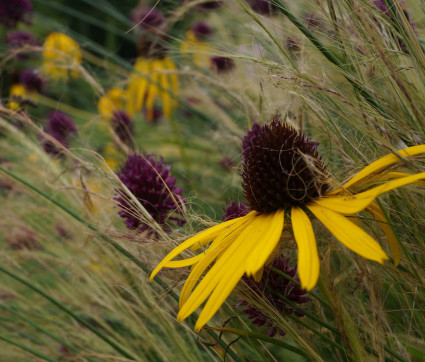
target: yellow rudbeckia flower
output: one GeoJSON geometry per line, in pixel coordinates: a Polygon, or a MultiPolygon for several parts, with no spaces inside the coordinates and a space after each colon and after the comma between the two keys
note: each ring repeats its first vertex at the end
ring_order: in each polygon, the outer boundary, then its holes
{"type": "Polygon", "coordinates": [[[78,43],[68,36],[62,33],[54,32],[47,36],[43,45],[43,50],[42,54],[44,63],[43,66],[44,72],[53,79],[67,81],[70,73],[72,78],[77,78],[79,74],[78,68],[81,63],[82,59],[81,51],[78,43]]]}
{"type": "Polygon", "coordinates": [[[20,109],[21,108],[20,101],[24,100],[28,95],[28,93],[24,86],[21,84],[15,83],[17,84],[13,84],[10,88],[9,95],[9,100],[7,106],[10,110],[16,111],[20,109]]]}
{"type": "Polygon", "coordinates": [[[111,120],[113,116],[114,112],[119,111],[124,109],[126,95],[125,91],[117,87],[113,87],[106,92],[99,100],[97,105],[99,114],[106,120],[111,120]]]}
{"type": "Polygon", "coordinates": [[[162,107],[164,116],[169,117],[176,105],[176,101],[171,97],[170,92],[174,94],[178,94],[179,88],[179,83],[177,75],[173,73],[177,68],[171,59],[167,57],[152,58],[144,57],[139,57],[134,66],[134,71],[130,77],[127,90],[127,112],[132,118],[135,112],[140,111],[144,106],[146,110],[146,117],[148,121],[154,121],[154,109],[155,101],[159,99],[162,101],[162,107]]]}
{"type": "Polygon", "coordinates": [[[400,260],[400,248],[380,208],[374,201],[380,195],[408,184],[419,183],[425,178],[425,172],[414,174],[389,171],[390,167],[398,164],[405,158],[425,153],[425,145],[410,147],[379,159],[362,170],[341,187],[331,190],[329,175],[316,150],[317,144],[284,123],[275,120],[269,125],[263,126],[255,125],[243,141],[243,189],[252,211],[247,215],[216,225],[188,239],[169,253],[152,272],[151,281],[163,267],[176,268],[192,266],[191,272],[187,279],[180,296],[179,320],[184,320],[206,301],[195,326],[198,331],[211,319],[235,287],[244,274],[251,276],[257,281],[261,279],[264,266],[270,261],[279,246],[285,223],[292,226],[293,235],[298,248],[298,272],[302,287],[310,291],[317,283],[320,268],[315,236],[310,218],[315,217],[345,246],[365,258],[382,263],[388,258],[381,246],[354,221],[347,217],[365,211],[375,218],[385,234],[393,254],[395,265],[400,260]],[[193,252],[209,244],[208,248],[197,255],[183,260],[172,260],[190,247],[193,252]],[[363,188],[360,193],[353,190],[363,188]],[[377,186],[377,181],[385,181],[377,186]]]}
{"type": "Polygon", "coordinates": [[[208,46],[206,43],[202,42],[197,39],[193,30],[188,30],[186,33],[186,39],[182,42],[180,46],[180,50],[182,54],[187,54],[191,55],[194,63],[199,67],[205,68],[209,66],[210,62],[210,58],[208,54],[208,46]]]}

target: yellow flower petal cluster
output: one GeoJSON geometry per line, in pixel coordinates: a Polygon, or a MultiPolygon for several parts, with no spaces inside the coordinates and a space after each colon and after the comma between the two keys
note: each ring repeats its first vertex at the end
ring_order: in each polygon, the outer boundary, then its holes
{"type": "Polygon", "coordinates": [[[20,104],[19,99],[23,99],[27,97],[28,93],[25,87],[21,84],[16,83],[11,86],[9,92],[9,100],[7,106],[10,110],[16,111],[20,109],[21,108],[20,104]]]}
{"type": "Polygon", "coordinates": [[[327,192],[322,196],[307,203],[303,206],[294,206],[268,213],[251,212],[245,216],[224,222],[208,229],[188,239],[169,253],[151,273],[151,281],[163,267],[174,268],[192,266],[191,273],[187,279],[180,296],[180,309],[177,319],[184,320],[206,301],[205,305],[195,325],[195,329],[199,330],[212,318],[245,273],[259,282],[265,265],[278,247],[285,223],[291,226],[298,249],[298,272],[302,287],[310,291],[317,283],[320,268],[315,236],[308,212],[316,218],[346,247],[365,258],[382,263],[388,258],[382,247],[353,220],[353,216],[363,211],[369,213],[381,227],[391,248],[395,265],[400,261],[400,247],[381,209],[374,201],[380,195],[409,184],[424,185],[421,180],[425,179],[425,172],[414,174],[389,171],[390,167],[401,163],[403,159],[425,153],[425,144],[407,148],[381,158],[364,168],[341,187],[327,192]],[[188,259],[173,261],[174,258],[189,248],[194,252],[209,244],[208,248],[197,255],[188,259]],[[354,188],[362,187],[367,190],[355,193],[354,188]],[[376,186],[377,181],[384,183],[376,186]]]}
{"type": "Polygon", "coordinates": [[[162,102],[163,115],[169,118],[176,105],[176,101],[170,94],[176,95],[179,91],[179,83],[177,75],[175,73],[176,67],[172,60],[168,57],[158,58],[151,58],[139,57],[134,66],[134,71],[131,75],[128,83],[127,94],[127,112],[132,118],[135,112],[142,110],[143,106],[146,110],[146,117],[148,121],[154,121],[154,107],[157,100],[162,102]]]}
{"type": "Polygon", "coordinates": [[[113,87],[108,90],[99,100],[97,105],[99,114],[101,115],[103,119],[107,120],[111,120],[114,112],[119,111],[124,109],[126,100],[126,92],[122,89],[117,87],[113,87]]]}
{"type": "Polygon", "coordinates": [[[47,36],[43,45],[43,50],[42,54],[43,58],[43,68],[45,73],[53,79],[57,80],[68,81],[70,74],[72,78],[76,78],[80,75],[78,69],[82,61],[82,57],[80,47],[78,43],[70,37],[62,33],[54,32],[47,36]]]}
{"type": "Polygon", "coordinates": [[[210,62],[210,58],[208,54],[208,46],[206,43],[202,42],[197,39],[193,30],[188,30],[186,33],[186,39],[182,42],[180,46],[180,50],[183,55],[188,54],[192,56],[193,61],[196,66],[203,68],[207,68],[210,62]]]}

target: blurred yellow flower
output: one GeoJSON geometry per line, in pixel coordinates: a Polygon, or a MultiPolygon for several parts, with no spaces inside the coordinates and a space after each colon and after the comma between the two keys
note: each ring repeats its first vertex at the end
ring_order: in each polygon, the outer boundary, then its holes
{"type": "Polygon", "coordinates": [[[97,105],[99,114],[106,120],[111,120],[114,112],[124,109],[126,96],[126,92],[120,88],[114,87],[108,90],[99,100],[97,105]]]}
{"type": "Polygon", "coordinates": [[[157,99],[161,99],[163,114],[165,117],[169,117],[176,105],[176,101],[171,97],[170,92],[174,94],[178,94],[179,88],[178,76],[174,73],[176,67],[173,61],[167,57],[157,58],[151,58],[139,57],[134,66],[134,71],[130,76],[127,91],[127,113],[132,117],[134,113],[141,110],[144,106],[146,110],[146,117],[149,122],[154,121],[154,106],[157,99]]]}
{"type": "Polygon", "coordinates": [[[82,57],[80,47],[78,43],[68,36],[62,33],[54,32],[47,36],[43,45],[43,51],[42,53],[44,62],[43,67],[45,73],[53,79],[67,81],[70,73],[72,78],[77,78],[79,74],[78,68],[82,61],[82,57]]]}
{"type": "Polygon", "coordinates": [[[180,50],[183,55],[187,54],[192,56],[193,62],[199,67],[206,68],[209,66],[210,58],[207,53],[208,51],[208,47],[206,43],[202,42],[197,39],[193,30],[188,30],[186,33],[186,39],[181,43],[180,50]]]}
{"type": "Polygon", "coordinates": [[[9,96],[9,101],[7,105],[8,108],[15,111],[19,110],[21,106],[20,105],[20,100],[22,100],[26,98],[28,94],[25,88],[22,84],[14,84],[10,87],[9,96]]]}
{"type": "Polygon", "coordinates": [[[110,142],[104,147],[103,152],[105,162],[112,171],[117,171],[121,163],[121,156],[116,146],[111,142],[110,142]]]}

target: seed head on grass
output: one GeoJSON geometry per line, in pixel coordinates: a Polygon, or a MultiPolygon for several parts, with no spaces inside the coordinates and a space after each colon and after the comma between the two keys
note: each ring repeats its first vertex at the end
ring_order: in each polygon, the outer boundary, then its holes
{"type": "Polygon", "coordinates": [[[151,281],[163,267],[177,268],[192,266],[191,272],[180,295],[179,321],[185,319],[207,301],[195,325],[195,330],[200,330],[214,315],[243,276],[253,277],[256,282],[260,282],[265,267],[279,247],[285,222],[292,230],[298,249],[298,274],[303,289],[310,290],[317,284],[320,267],[315,235],[310,218],[315,217],[344,245],[364,258],[382,263],[389,258],[380,245],[350,218],[364,210],[378,221],[389,242],[396,265],[400,257],[400,249],[380,207],[374,201],[380,195],[402,186],[414,183],[425,178],[425,172],[414,174],[387,172],[389,166],[400,164],[400,158],[425,153],[425,144],[404,149],[395,154],[390,154],[372,163],[338,188],[332,188],[331,178],[317,151],[318,145],[286,123],[276,119],[270,123],[262,126],[256,124],[243,141],[243,187],[251,212],[244,216],[223,222],[188,239],[168,254],[151,273],[151,281]],[[210,245],[196,256],[181,260],[172,260],[188,248],[194,251],[210,245]],[[377,181],[384,181],[382,185],[376,186],[377,181]]]}

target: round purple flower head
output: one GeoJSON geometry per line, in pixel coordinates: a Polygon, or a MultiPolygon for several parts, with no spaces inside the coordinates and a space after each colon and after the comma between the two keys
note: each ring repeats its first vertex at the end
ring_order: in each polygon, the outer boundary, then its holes
{"type": "Polygon", "coordinates": [[[126,112],[122,111],[114,111],[111,122],[114,130],[119,139],[124,143],[130,145],[132,144],[132,137],[134,130],[134,125],[131,118],[126,112]]]}
{"type": "MultiPolygon", "coordinates": [[[[170,216],[171,213],[181,214],[185,201],[182,197],[182,189],[175,187],[176,178],[170,175],[171,165],[164,163],[162,158],[157,159],[154,155],[145,154],[141,155],[134,154],[129,156],[126,162],[118,176],[121,181],[143,206],[157,223],[163,226],[170,221],[174,222],[180,226],[185,223],[185,219],[178,216],[170,216]]],[[[149,226],[140,219],[137,207],[127,195],[123,191],[119,191],[119,195],[115,199],[121,209],[119,213],[128,228],[141,231],[149,229],[149,226]]]]}
{"type": "Polygon", "coordinates": [[[31,69],[26,69],[20,73],[19,79],[19,83],[23,85],[28,91],[35,91],[39,93],[42,93],[44,89],[46,81],[45,80],[39,73],[37,70],[31,69]]]}
{"type": "Polygon", "coordinates": [[[198,21],[192,28],[192,29],[194,33],[197,38],[202,39],[206,38],[212,34],[213,32],[212,28],[205,22],[203,21],[198,21]]]}
{"type": "MultiPolygon", "coordinates": [[[[281,257],[277,257],[272,264],[265,268],[263,276],[259,283],[255,282],[252,278],[244,277],[243,279],[248,287],[243,293],[248,294],[249,289],[265,301],[281,315],[288,315],[293,314],[299,317],[304,315],[301,309],[295,307],[310,301],[309,297],[305,296],[306,292],[297,284],[282,276],[282,273],[290,277],[299,282],[299,278],[295,276],[296,272],[296,268],[291,268],[287,259],[281,257]]],[[[253,324],[269,328],[268,336],[272,337],[278,332],[282,337],[286,333],[278,328],[270,318],[256,307],[250,304],[243,299],[238,305],[247,307],[242,311],[251,319],[253,324]]]]}
{"type": "Polygon", "coordinates": [[[157,28],[164,23],[164,17],[160,11],[155,8],[141,8],[143,9],[137,8],[130,14],[130,18],[133,23],[134,24],[146,30],[151,30],[157,28]]]}
{"type": "MultiPolygon", "coordinates": [[[[26,31],[13,31],[6,34],[6,43],[8,46],[9,50],[13,50],[20,49],[27,47],[33,47],[42,45],[38,41],[35,36],[30,33],[26,31]]],[[[24,54],[20,53],[17,57],[20,59],[24,59],[28,57],[24,54]]]]}
{"type": "Polygon", "coordinates": [[[2,0],[0,3],[0,22],[4,24],[7,28],[15,28],[18,22],[23,22],[29,24],[30,20],[33,10],[33,6],[29,0],[2,0]]]}
{"type": "Polygon", "coordinates": [[[248,208],[244,203],[240,202],[233,201],[228,205],[226,206],[225,210],[225,214],[222,221],[226,221],[230,220],[247,215],[249,212],[248,208]]]}
{"type": "Polygon", "coordinates": [[[217,72],[218,73],[225,73],[230,71],[234,69],[235,67],[235,63],[233,59],[226,57],[214,56],[216,57],[211,57],[211,63],[213,67],[217,72]]]}
{"type": "MultiPolygon", "coordinates": [[[[71,118],[67,115],[59,111],[51,111],[48,116],[48,121],[45,128],[45,132],[54,138],[59,142],[68,149],[70,140],[77,132],[77,128],[75,124],[71,118]]],[[[60,150],[51,142],[46,139],[41,141],[46,152],[55,155],[60,153],[60,150]]]]}

